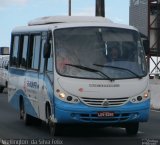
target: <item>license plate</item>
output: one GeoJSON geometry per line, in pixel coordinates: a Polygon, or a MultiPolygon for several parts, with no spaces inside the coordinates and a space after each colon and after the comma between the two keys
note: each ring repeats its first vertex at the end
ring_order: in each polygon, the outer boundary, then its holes
{"type": "Polygon", "coordinates": [[[114,117],[114,112],[98,112],[98,117],[114,117]]]}

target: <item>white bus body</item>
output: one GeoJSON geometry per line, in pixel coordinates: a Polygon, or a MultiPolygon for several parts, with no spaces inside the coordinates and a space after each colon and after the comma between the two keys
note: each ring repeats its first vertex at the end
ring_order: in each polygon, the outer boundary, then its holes
{"type": "Polygon", "coordinates": [[[29,26],[19,27],[15,28],[12,32],[11,51],[9,69],[8,100],[16,109],[20,111],[20,117],[25,119],[26,123],[29,123],[32,117],[38,118],[50,124],[51,130],[55,129],[56,125],[69,123],[96,124],[110,126],[112,125],[125,127],[128,134],[137,134],[139,122],[146,122],[149,116],[150,100],[149,82],[147,66],[145,60],[145,53],[137,29],[130,26],[115,24],[103,18],[89,17],[46,17],[29,22],[29,26]],[[117,47],[119,51],[119,59],[112,61],[110,51],[112,47],[117,47]]]}
{"type": "Polygon", "coordinates": [[[9,47],[0,47],[0,93],[2,93],[5,87],[6,89],[8,82],[8,69],[9,55],[9,47]]]}

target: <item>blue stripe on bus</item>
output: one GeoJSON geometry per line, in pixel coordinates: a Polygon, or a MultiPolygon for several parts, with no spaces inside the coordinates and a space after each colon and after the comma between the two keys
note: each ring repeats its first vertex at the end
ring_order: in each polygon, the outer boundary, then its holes
{"type": "Polygon", "coordinates": [[[19,91],[15,91],[17,92],[13,95],[11,101],[10,99],[10,103],[14,106],[12,107],[15,107],[16,110],[19,110],[19,105],[20,107],[19,101],[19,97],[22,96],[23,96],[25,109],[26,113],[31,115],[35,117],[38,117],[38,115],[35,110],[33,106],[30,101],[26,95],[23,90],[17,90],[19,91]]]}
{"type": "MultiPolygon", "coordinates": [[[[29,76],[31,78],[37,78],[37,80],[40,79],[38,80],[43,80],[45,85],[46,85],[47,89],[47,97],[49,98],[52,108],[51,106],[53,114],[54,112],[54,106],[53,108],[54,102],[54,97],[53,84],[50,83],[52,83],[47,75],[42,74],[38,74],[38,72],[22,70],[23,69],[10,68],[9,71],[10,74],[13,74],[17,76],[24,76],[28,77],[29,76]]],[[[33,111],[34,109],[32,104],[30,102],[26,95],[23,91],[24,90],[18,90],[18,92],[16,92],[16,93],[13,97],[11,103],[11,104],[15,105],[13,106],[18,108],[16,108],[18,111],[19,107],[19,100],[17,100],[16,101],[15,96],[19,99],[20,94],[21,95],[26,97],[23,98],[25,98],[25,102],[27,102],[27,104],[30,104],[28,105],[33,107],[29,107],[32,108],[31,110],[28,109],[28,112],[32,114],[29,115],[34,115],[32,116],[37,117],[37,115],[35,111],[33,111]]],[[[27,106],[26,110],[28,108],[28,107],[27,106]]]]}
{"type": "Polygon", "coordinates": [[[28,76],[32,78],[33,78],[37,77],[37,79],[42,80],[43,80],[47,87],[48,93],[48,95],[50,99],[50,100],[54,101],[52,100],[53,96],[53,86],[52,88],[53,84],[50,84],[51,82],[47,76],[48,75],[40,74],[37,73],[39,72],[29,71],[23,70],[14,68],[10,68],[12,69],[9,69],[9,73],[12,74],[14,74],[20,76],[28,76]],[[37,76],[39,75],[39,79],[37,76]]]}
{"type": "Polygon", "coordinates": [[[9,68],[8,71],[10,74],[13,74],[21,76],[25,76],[25,74],[26,70],[14,68],[9,68]]]}
{"type": "Polygon", "coordinates": [[[9,70],[8,70],[10,74],[12,74],[20,76],[27,76],[34,77],[38,75],[38,73],[39,72],[35,71],[30,70],[32,71],[28,70],[22,69],[13,68],[9,68],[9,70]]]}

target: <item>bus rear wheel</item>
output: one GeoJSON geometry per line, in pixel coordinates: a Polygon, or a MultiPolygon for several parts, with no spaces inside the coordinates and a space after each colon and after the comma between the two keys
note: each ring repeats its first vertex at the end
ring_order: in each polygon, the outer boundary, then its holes
{"type": "Polygon", "coordinates": [[[32,118],[29,114],[28,115],[25,111],[24,101],[22,99],[20,102],[20,119],[24,120],[25,124],[26,125],[30,125],[32,122],[32,118]]]}
{"type": "Polygon", "coordinates": [[[126,131],[127,135],[132,136],[133,136],[137,135],[139,127],[139,123],[137,122],[135,123],[130,123],[126,125],[126,131]]]}

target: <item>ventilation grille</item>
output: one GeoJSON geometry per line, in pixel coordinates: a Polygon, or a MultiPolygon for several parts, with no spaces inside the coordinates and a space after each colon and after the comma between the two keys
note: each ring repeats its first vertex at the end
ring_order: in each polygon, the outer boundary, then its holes
{"type": "Polygon", "coordinates": [[[80,98],[83,103],[89,106],[100,107],[106,107],[119,106],[124,104],[128,102],[129,97],[117,98],[92,98],[82,97],[80,98]]]}

